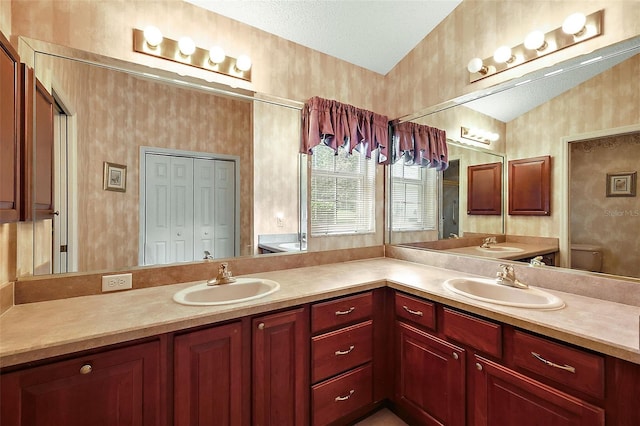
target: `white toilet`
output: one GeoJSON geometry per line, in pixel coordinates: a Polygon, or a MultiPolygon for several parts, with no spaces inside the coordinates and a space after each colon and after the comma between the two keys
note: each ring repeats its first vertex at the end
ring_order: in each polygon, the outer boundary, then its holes
{"type": "Polygon", "coordinates": [[[571,268],[597,272],[601,272],[602,268],[602,248],[598,246],[586,244],[571,244],[571,268]]]}

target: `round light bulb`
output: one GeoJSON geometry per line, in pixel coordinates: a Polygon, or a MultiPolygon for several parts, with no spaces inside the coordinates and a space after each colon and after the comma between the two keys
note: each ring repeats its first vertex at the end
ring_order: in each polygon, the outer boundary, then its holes
{"type": "Polygon", "coordinates": [[[563,32],[570,35],[578,35],[584,30],[586,22],[586,16],[581,13],[575,13],[568,16],[564,21],[562,27],[563,32]]]}
{"type": "Polygon", "coordinates": [[[224,62],[226,56],[224,51],[221,47],[217,46],[212,46],[209,52],[209,58],[212,63],[217,64],[224,62]]]}
{"type": "Polygon", "coordinates": [[[146,43],[150,46],[155,48],[162,42],[163,36],[161,32],[157,27],[153,26],[147,26],[143,32],[146,43]]]}
{"type": "Polygon", "coordinates": [[[482,71],[484,67],[482,59],[476,57],[472,59],[468,62],[467,69],[470,73],[477,73],[482,71]]]}
{"type": "Polygon", "coordinates": [[[489,137],[490,141],[494,142],[500,139],[498,138],[500,137],[498,133],[491,133],[489,137]]]}
{"type": "Polygon", "coordinates": [[[506,46],[500,46],[494,53],[494,57],[493,55],[494,60],[498,63],[504,63],[508,62],[512,60],[512,52],[510,47],[506,46]]]}
{"type": "Polygon", "coordinates": [[[187,37],[183,37],[179,39],[178,44],[179,49],[182,54],[186,56],[189,56],[195,52],[196,47],[194,42],[191,38],[187,37]]]}
{"type": "Polygon", "coordinates": [[[545,34],[541,31],[537,30],[533,31],[527,35],[524,41],[524,45],[526,49],[533,50],[543,50],[547,44],[545,40],[545,34]]]}
{"type": "Polygon", "coordinates": [[[237,58],[236,63],[236,68],[240,71],[248,71],[251,67],[252,66],[251,59],[246,55],[241,55],[237,58]]]}

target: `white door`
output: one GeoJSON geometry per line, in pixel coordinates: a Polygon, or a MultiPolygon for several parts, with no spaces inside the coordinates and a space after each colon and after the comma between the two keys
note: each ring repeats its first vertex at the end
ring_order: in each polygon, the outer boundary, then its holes
{"type": "Polygon", "coordinates": [[[203,259],[205,250],[217,258],[235,256],[236,207],[235,200],[235,162],[231,161],[145,153],[144,244],[144,265],[160,264],[203,259]]]}

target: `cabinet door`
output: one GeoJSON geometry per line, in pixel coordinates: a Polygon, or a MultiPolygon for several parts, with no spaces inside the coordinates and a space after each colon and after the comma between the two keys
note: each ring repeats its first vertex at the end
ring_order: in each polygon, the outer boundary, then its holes
{"type": "Polygon", "coordinates": [[[165,402],[161,399],[159,341],[94,354],[3,375],[0,382],[1,405],[0,412],[1,424],[28,426],[121,425],[161,425],[160,409],[165,402]]]}
{"type": "Polygon", "coordinates": [[[35,92],[35,122],[36,128],[34,153],[35,151],[35,168],[33,200],[35,212],[35,218],[40,219],[53,217],[54,185],[53,165],[54,157],[54,146],[53,127],[54,105],[55,101],[40,81],[36,79],[35,92]]]}
{"type": "Polygon", "coordinates": [[[508,161],[509,170],[508,174],[509,190],[509,215],[541,215],[548,216],[552,213],[550,211],[551,179],[551,156],[542,156],[540,157],[508,161]]]}
{"type": "Polygon", "coordinates": [[[474,379],[475,413],[475,426],[503,425],[531,426],[538,425],[575,426],[587,426],[604,425],[604,410],[534,380],[476,355],[476,366],[474,379]]]}
{"type": "Polygon", "coordinates": [[[457,347],[397,320],[396,325],[397,350],[396,361],[395,398],[396,402],[422,424],[433,425],[464,426],[465,419],[465,351],[457,347]]]}
{"type": "Polygon", "coordinates": [[[242,391],[242,356],[241,323],[234,323],[176,336],[174,346],[174,422],[175,426],[188,425],[240,425],[242,421],[241,405],[242,391]]]}
{"type": "Polygon", "coordinates": [[[269,425],[273,426],[304,425],[309,424],[309,365],[308,320],[304,309],[300,308],[253,319],[252,323],[253,329],[253,425],[260,426],[269,425]]]}
{"type": "Polygon", "coordinates": [[[19,115],[20,108],[19,83],[19,56],[1,32],[0,35],[0,157],[0,223],[20,220],[20,172],[19,115]]]}

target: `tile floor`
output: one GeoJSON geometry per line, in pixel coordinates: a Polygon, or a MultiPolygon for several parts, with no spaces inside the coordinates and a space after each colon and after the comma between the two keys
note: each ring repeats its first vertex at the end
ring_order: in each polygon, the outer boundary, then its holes
{"type": "Polygon", "coordinates": [[[354,426],[409,426],[399,418],[388,409],[384,408],[376,412],[370,416],[363,420],[355,424],[354,426]]]}

